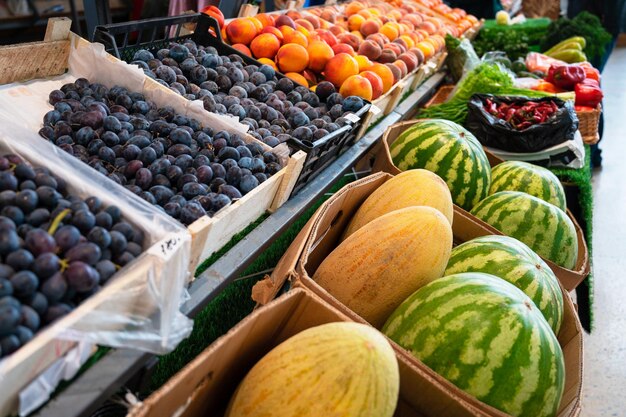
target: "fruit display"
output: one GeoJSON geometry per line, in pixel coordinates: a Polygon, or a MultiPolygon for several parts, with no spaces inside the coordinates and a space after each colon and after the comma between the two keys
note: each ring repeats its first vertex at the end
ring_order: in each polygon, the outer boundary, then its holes
{"type": "Polygon", "coordinates": [[[436,280],[413,293],[389,318],[383,329],[385,334],[433,370],[461,389],[487,404],[513,416],[522,417],[555,416],[564,391],[565,369],[562,349],[554,333],[533,301],[515,286],[495,276],[477,272],[469,272],[449,276],[436,280]]]}
{"type": "Polygon", "coordinates": [[[364,324],[336,322],[309,328],[293,336],[270,351],[251,369],[240,384],[232,398],[226,413],[226,417],[260,417],[265,416],[288,417],[293,416],[312,417],[327,416],[356,417],[390,417],[394,414],[398,398],[400,381],[397,359],[388,341],[378,331],[364,324]]]}
{"type": "Polygon", "coordinates": [[[118,86],[111,88],[81,78],[49,93],[49,103],[55,107],[45,114],[40,135],[112,180],[122,185],[145,200],[163,209],[165,213],[187,225],[206,215],[210,216],[249,192],[283,168],[277,155],[264,149],[260,143],[247,143],[238,135],[225,131],[215,132],[209,127],[201,126],[197,120],[177,114],[171,107],[157,108],[142,95],[118,86]]]}
{"type": "Polygon", "coordinates": [[[479,272],[493,275],[506,280],[520,289],[533,300],[556,335],[558,335],[561,326],[563,314],[563,296],[557,278],[545,262],[525,244],[513,238],[505,236],[488,235],[475,238],[452,249],[450,259],[444,273],[445,276],[468,272],[479,272]]]}
{"type": "Polygon", "coordinates": [[[472,214],[489,224],[506,235],[513,237],[528,245],[536,253],[562,267],[572,269],[576,263],[578,252],[578,244],[576,230],[572,222],[563,210],[541,199],[522,192],[514,191],[502,191],[491,195],[480,202],[471,210],[472,214]]]}
{"type": "Polygon", "coordinates": [[[491,172],[492,180],[489,194],[494,194],[503,191],[518,191],[526,193],[539,198],[554,205],[564,211],[566,210],[566,202],[565,193],[562,184],[552,172],[545,168],[522,161],[505,161],[492,168],[491,172]]]}
{"type": "Polygon", "coordinates": [[[118,270],[138,257],[144,251],[144,233],[126,220],[117,206],[105,206],[96,195],[85,199],[68,191],[64,180],[43,167],[34,168],[16,154],[0,156],[0,357],[9,355],[31,340],[38,331],[69,313],[81,302],[100,290],[118,270]]]}
{"type": "Polygon", "coordinates": [[[453,122],[441,119],[419,121],[403,132],[390,146],[390,152],[394,165],[402,171],[410,169],[421,168],[434,172],[446,182],[450,190],[454,203],[468,210],[487,196],[490,187],[491,177],[490,167],[486,156],[480,144],[472,134],[461,126],[453,122]]]}
{"type": "Polygon", "coordinates": [[[302,141],[312,141],[320,139],[350,123],[346,116],[359,111],[365,104],[362,99],[351,94],[342,95],[331,83],[324,83],[314,92],[290,78],[277,78],[275,68],[264,63],[260,65],[247,65],[238,54],[220,55],[214,47],[198,45],[190,39],[182,43],[171,43],[168,48],[158,50],[154,54],[144,49],[136,52],[131,63],[139,66],[150,77],[189,100],[201,100],[206,110],[212,113],[235,116],[242,123],[249,126],[251,135],[270,146],[274,147],[292,138],[302,141]]]}
{"type": "Polygon", "coordinates": [[[449,257],[452,244],[452,231],[448,219],[436,209],[422,206],[418,207],[412,206],[387,213],[371,221],[346,238],[328,255],[314,273],[313,280],[337,299],[376,327],[382,326],[389,315],[406,297],[422,286],[442,276],[449,257]]]}

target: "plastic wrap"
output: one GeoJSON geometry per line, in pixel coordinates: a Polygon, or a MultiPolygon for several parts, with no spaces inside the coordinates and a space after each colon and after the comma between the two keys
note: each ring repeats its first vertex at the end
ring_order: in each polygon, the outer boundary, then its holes
{"type": "Polygon", "coordinates": [[[34,339],[14,353],[0,361],[0,415],[16,409],[16,393],[62,355],[77,341],[115,347],[131,348],[162,354],[173,350],[180,341],[188,336],[192,329],[192,321],[180,313],[180,307],[187,295],[185,288],[189,275],[189,257],[191,237],[186,228],[167,216],[159,210],[103,176],[95,173],[88,165],[80,163],[72,156],[39,137],[37,131],[5,119],[0,121],[0,154],[17,154],[33,166],[43,166],[66,181],[68,192],[84,198],[97,195],[104,205],[116,205],[121,209],[124,219],[144,231],[144,253],[120,270],[101,290],[80,304],[71,313],[38,332],[34,339]]]}
{"type": "Polygon", "coordinates": [[[474,94],[468,104],[468,113],[465,126],[483,145],[511,152],[537,152],[573,139],[578,127],[578,120],[571,101],[565,102],[557,98],[551,97],[532,99],[525,97],[510,97],[481,94],[474,94]],[[522,130],[518,130],[508,122],[489,113],[485,108],[487,98],[497,105],[501,103],[522,105],[528,102],[554,102],[558,109],[548,120],[542,123],[534,124],[522,130]]]}

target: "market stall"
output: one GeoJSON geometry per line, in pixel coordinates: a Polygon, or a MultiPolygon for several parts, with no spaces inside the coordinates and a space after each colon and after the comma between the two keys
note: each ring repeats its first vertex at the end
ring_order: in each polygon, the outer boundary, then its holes
{"type": "MultiPolygon", "coordinates": [[[[379,352],[369,381],[376,394],[358,400],[356,407],[373,408],[376,416],[409,415],[541,415],[576,416],[581,408],[582,328],[591,329],[591,193],[589,146],[597,142],[601,97],[599,72],[585,61],[586,39],[569,36],[552,45],[536,45],[553,26],[542,18],[515,26],[482,21],[437,1],[389,2],[372,0],[225,20],[219,11],[98,27],[94,45],[69,32],[68,20],[54,22],[44,42],[0,48],[0,64],[23,58],[18,70],[0,73],[1,216],[15,242],[2,242],[1,301],[5,303],[0,383],[8,390],[0,411],[47,416],[89,416],[106,402],[111,412],[127,407],[134,417],[186,409],[183,415],[243,415],[251,399],[273,393],[255,391],[254,377],[271,382],[272,373],[253,376],[256,361],[275,367],[281,342],[300,343],[308,333],[334,341],[333,326],[346,325],[346,344],[365,339],[379,352]],[[514,359],[505,359],[490,387],[479,388],[472,380],[495,375],[493,368],[458,353],[473,336],[490,358],[517,346],[514,359]],[[79,197],[60,196],[66,203],[29,207],[25,194],[43,195],[47,182],[36,176],[47,172],[79,197]],[[428,314],[449,315],[456,304],[473,307],[450,328],[441,325],[428,314]],[[144,402],[123,406],[109,401],[125,385],[144,402]],[[83,233],[81,252],[56,235],[58,227],[83,233]],[[32,243],[34,230],[51,243],[44,251],[32,243]],[[46,337],[61,346],[51,353],[40,353],[46,337]],[[472,336],[461,331],[481,324],[487,333],[472,336]],[[510,335],[507,342],[497,337],[505,327],[510,335]],[[53,264],[39,259],[48,252],[53,264]],[[526,392],[514,405],[509,399],[526,392]],[[103,314],[112,320],[93,321],[103,314]]],[[[338,345],[332,363],[315,365],[334,373],[339,363],[362,364],[338,345]]],[[[320,354],[305,344],[298,348],[310,355],[286,360],[287,370],[280,378],[292,378],[289,366],[320,354]]],[[[307,381],[284,386],[279,397],[299,396],[307,381]]],[[[306,397],[278,404],[282,407],[308,407],[306,397]]],[[[322,392],[312,403],[324,410],[328,397],[322,392]]],[[[323,378],[305,366],[297,372],[310,378],[323,378]]]]}

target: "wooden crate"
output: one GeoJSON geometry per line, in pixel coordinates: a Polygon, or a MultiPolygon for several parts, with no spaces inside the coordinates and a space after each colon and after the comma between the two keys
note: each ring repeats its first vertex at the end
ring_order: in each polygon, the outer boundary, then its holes
{"type": "MultiPolygon", "coordinates": [[[[302,151],[288,158],[284,168],[243,198],[224,209],[211,218],[207,216],[196,221],[188,228],[192,236],[192,255],[190,269],[193,270],[205,259],[218,250],[236,234],[240,232],[267,211],[273,211],[280,207],[290,196],[303,164],[305,155],[302,151]]],[[[65,30],[65,39],[56,39],[60,30],[49,30],[51,39],[43,42],[12,46],[0,48],[0,63],[4,63],[5,73],[2,78],[2,83],[8,83],[63,74],[67,70],[72,41],[79,46],[90,46],[89,42],[69,32],[70,21],[66,18],[59,21],[53,21],[51,25],[61,24],[65,30]],[[44,58],[42,54],[34,54],[36,65],[27,62],[22,65],[9,65],[15,56],[30,57],[33,51],[45,50],[50,42],[65,53],[45,57],[54,63],[39,67],[40,71],[33,71],[44,58]],[[9,72],[5,69],[13,69],[9,72]]],[[[187,104],[188,100],[172,91],[149,77],[145,77],[144,90],[160,98],[162,102],[155,101],[159,105],[170,105],[177,109],[187,104]]],[[[257,142],[268,151],[272,149],[249,135],[243,135],[246,142],[257,142]]],[[[113,56],[107,54],[107,60],[117,63],[123,63],[113,56]]]]}

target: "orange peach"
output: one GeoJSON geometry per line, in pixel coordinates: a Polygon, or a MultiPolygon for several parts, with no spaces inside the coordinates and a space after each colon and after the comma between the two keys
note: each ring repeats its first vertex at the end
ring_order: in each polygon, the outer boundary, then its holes
{"type": "Polygon", "coordinates": [[[316,32],[320,39],[321,40],[325,42],[330,46],[332,47],[338,43],[337,38],[329,30],[321,29],[317,29],[316,32]]]}
{"type": "Polygon", "coordinates": [[[391,63],[393,62],[397,59],[397,55],[394,50],[386,48],[384,49],[383,49],[381,54],[379,58],[378,57],[378,62],[385,63],[391,63]]]}
{"type": "Polygon", "coordinates": [[[361,55],[363,55],[372,60],[377,60],[380,56],[382,52],[382,48],[375,41],[371,40],[365,40],[360,46],[358,52],[361,55]]]}
{"type": "Polygon", "coordinates": [[[362,10],[358,12],[358,16],[359,15],[367,19],[372,18],[374,15],[368,10],[362,10]]]}
{"type": "Polygon", "coordinates": [[[400,68],[392,63],[387,63],[384,65],[391,70],[393,74],[394,80],[394,85],[402,79],[402,72],[400,68]]]}
{"type": "Polygon", "coordinates": [[[390,23],[386,23],[380,28],[379,32],[385,35],[391,41],[395,40],[399,35],[399,31],[397,27],[390,23]]]}
{"type": "Polygon", "coordinates": [[[363,55],[357,55],[354,57],[357,62],[359,66],[359,72],[364,71],[371,67],[372,63],[369,58],[363,55]]]}
{"type": "Polygon", "coordinates": [[[231,45],[233,48],[248,56],[252,57],[252,54],[250,50],[246,45],[239,43],[231,45]]]}
{"type": "Polygon", "coordinates": [[[381,26],[380,22],[374,19],[369,19],[363,23],[359,29],[361,33],[365,36],[367,36],[373,34],[378,33],[381,27],[381,26]]]}
{"type": "Polygon", "coordinates": [[[260,58],[258,59],[259,63],[267,65],[271,67],[276,71],[280,71],[279,70],[276,64],[273,60],[266,58],[260,58]]]}
{"type": "Polygon", "coordinates": [[[354,1],[348,4],[347,4],[344,10],[344,14],[347,16],[351,16],[358,13],[359,12],[364,9],[365,6],[360,2],[358,1],[354,1]]]}
{"type": "Polygon", "coordinates": [[[257,36],[258,30],[256,26],[250,19],[244,18],[240,18],[232,21],[226,27],[226,31],[228,39],[232,44],[241,43],[239,44],[249,45],[252,40],[257,36]]]}
{"type": "Polygon", "coordinates": [[[290,17],[286,15],[281,15],[275,19],[275,26],[280,28],[282,26],[288,26],[292,28],[293,29],[297,28],[296,27],[294,20],[290,17]]]}
{"type": "Polygon", "coordinates": [[[344,30],[341,26],[336,25],[329,27],[329,30],[333,35],[338,36],[345,32],[345,28],[344,30]]]}
{"type": "Polygon", "coordinates": [[[302,85],[306,87],[309,87],[309,83],[308,81],[303,75],[296,72],[289,72],[285,73],[285,76],[289,78],[295,82],[302,85]]]}
{"type": "Polygon", "coordinates": [[[274,58],[278,50],[281,46],[280,40],[274,35],[270,33],[265,33],[258,36],[252,41],[250,45],[250,49],[256,58],[274,58]]]}
{"type": "Polygon", "coordinates": [[[324,69],[324,75],[327,81],[333,83],[336,87],[340,87],[347,78],[351,76],[359,74],[359,69],[357,61],[351,56],[345,53],[339,53],[328,61],[324,69]]]}
{"type": "Polygon", "coordinates": [[[257,29],[257,32],[260,32],[263,28],[264,27],[261,21],[257,19],[255,18],[257,17],[248,17],[249,20],[254,24],[257,29]]]}
{"type": "Polygon", "coordinates": [[[269,26],[264,28],[261,32],[261,34],[272,34],[282,42],[284,38],[283,34],[280,30],[275,27],[271,26],[269,26]]]}
{"type": "Polygon", "coordinates": [[[301,26],[305,28],[310,31],[312,31],[315,29],[313,25],[308,20],[304,19],[297,19],[295,22],[296,24],[301,26]]]}
{"type": "Polygon", "coordinates": [[[359,30],[362,25],[366,20],[363,16],[356,14],[351,16],[348,19],[348,30],[352,31],[357,30],[359,30]]]}
{"type": "Polygon", "coordinates": [[[422,51],[424,55],[424,59],[427,60],[431,58],[435,53],[435,49],[431,43],[424,40],[416,44],[416,48],[420,49],[422,51]]]}
{"type": "Polygon", "coordinates": [[[345,97],[352,96],[357,96],[361,97],[366,100],[371,100],[373,93],[372,87],[368,78],[358,75],[354,75],[347,78],[342,84],[339,91],[340,94],[345,97]]]}
{"type": "Polygon", "coordinates": [[[319,29],[321,25],[319,18],[315,16],[309,15],[308,15],[303,18],[310,22],[313,27],[311,30],[319,29]]]}
{"type": "Polygon", "coordinates": [[[259,14],[254,17],[261,22],[264,27],[270,27],[274,26],[275,22],[275,20],[274,16],[269,14],[263,13],[259,14]]]}
{"type": "Polygon", "coordinates": [[[339,54],[340,53],[344,53],[348,54],[352,56],[356,55],[356,53],[353,48],[349,45],[343,43],[339,43],[331,47],[335,55],[339,54]]]}
{"type": "Polygon", "coordinates": [[[346,33],[342,34],[337,37],[338,41],[338,42],[347,44],[351,46],[353,50],[357,51],[359,47],[361,42],[359,38],[353,34],[349,33],[346,33]]]}
{"type": "Polygon", "coordinates": [[[332,48],[329,45],[322,41],[313,41],[308,45],[307,50],[309,57],[309,61],[308,68],[313,71],[318,72],[318,73],[324,70],[326,63],[335,55],[332,48]]]}
{"type": "Polygon", "coordinates": [[[284,40],[284,37],[295,32],[295,29],[285,25],[278,27],[279,30],[282,34],[284,40]]]}
{"type": "Polygon", "coordinates": [[[383,94],[390,90],[395,82],[393,73],[385,64],[375,63],[367,70],[373,72],[378,75],[381,79],[383,84],[383,94]]]}
{"type": "Polygon", "coordinates": [[[294,20],[302,18],[302,17],[301,13],[296,10],[290,9],[292,10],[288,10],[285,14],[285,16],[287,16],[294,20]]]}
{"type": "Polygon", "coordinates": [[[294,31],[285,35],[284,36],[283,44],[288,44],[292,43],[301,45],[305,47],[307,47],[308,43],[308,41],[307,37],[300,32],[298,31],[294,31]]]}
{"type": "Polygon", "coordinates": [[[398,56],[398,59],[403,61],[406,65],[408,72],[411,72],[417,68],[418,64],[419,64],[418,59],[415,55],[409,52],[402,54],[398,56]]]}
{"type": "Polygon", "coordinates": [[[379,75],[372,71],[364,71],[358,74],[368,79],[372,88],[372,100],[375,100],[383,94],[383,83],[382,79],[379,75]]]}
{"type": "Polygon", "coordinates": [[[275,61],[282,73],[293,72],[299,72],[303,70],[308,66],[309,58],[308,53],[305,47],[298,44],[293,43],[284,45],[277,52],[275,61]]]}
{"type": "Polygon", "coordinates": [[[408,73],[408,68],[404,61],[403,61],[399,59],[394,62],[393,61],[393,65],[399,68],[401,72],[401,78],[404,78],[408,73]]]}

